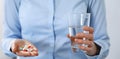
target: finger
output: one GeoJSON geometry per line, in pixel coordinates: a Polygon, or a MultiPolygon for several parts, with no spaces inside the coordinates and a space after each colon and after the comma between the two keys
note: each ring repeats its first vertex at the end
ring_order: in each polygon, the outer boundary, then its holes
{"type": "Polygon", "coordinates": [[[75,37],[71,36],[68,34],[67,33],[67,37],[72,41],[70,42],[75,42],[75,37]]]}
{"type": "Polygon", "coordinates": [[[85,26],[84,25],[83,30],[88,31],[89,31],[89,33],[93,34],[94,30],[92,27],[85,26]]]}
{"type": "Polygon", "coordinates": [[[67,34],[67,37],[70,38],[70,36],[71,35],[67,34]]]}
{"type": "Polygon", "coordinates": [[[34,51],[38,52],[38,48],[37,50],[36,46],[34,46],[31,42],[28,46],[28,48],[32,49],[34,51]]]}
{"type": "Polygon", "coordinates": [[[74,38],[74,36],[70,36],[70,34],[67,34],[67,37],[70,38],[74,38]]]}
{"type": "Polygon", "coordinates": [[[87,44],[88,46],[89,42],[88,40],[76,39],[76,41],[75,42],[81,45],[82,44],[87,44]]]}
{"type": "Polygon", "coordinates": [[[19,56],[23,56],[28,57],[26,56],[31,56],[30,52],[22,51],[20,51],[15,53],[19,56]]]}
{"type": "Polygon", "coordinates": [[[88,52],[92,49],[91,48],[82,46],[77,46],[82,50],[88,52]]]}
{"type": "Polygon", "coordinates": [[[38,56],[38,52],[34,51],[29,53],[32,55],[30,56],[38,56]]]}
{"type": "Polygon", "coordinates": [[[74,38],[81,39],[85,38],[91,40],[89,41],[93,41],[93,37],[94,39],[93,34],[87,34],[83,33],[79,33],[75,35],[77,36],[74,38]]]}
{"type": "Polygon", "coordinates": [[[93,41],[94,37],[93,38],[93,34],[84,34],[84,38],[88,40],[93,41]]]}
{"type": "Polygon", "coordinates": [[[79,39],[83,39],[81,38],[85,37],[85,34],[83,33],[77,33],[75,37],[75,38],[79,39]]]}
{"type": "Polygon", "coordinates": [[[78,45],[84,44],[88,46],[89,47],[93,46],[92,45],[92,41],[79,39],[76,39],[76,43],[80,44],[78,45]]]}
{"type": "Polygon", "coordinates": [[[20,52],[16,54],[20,56],[26,56],[24,57],[31,56],[38,56],[38,50],[34,50],[32,49],[31,51],[31,48],[27,50],[18,51],[20,52]]]}
{"type": "Polygon", "coordinates": [[[32,50],[38,52],[38,50],[33,44],[31,48],[32,49],[34,49],[32,50]]]}

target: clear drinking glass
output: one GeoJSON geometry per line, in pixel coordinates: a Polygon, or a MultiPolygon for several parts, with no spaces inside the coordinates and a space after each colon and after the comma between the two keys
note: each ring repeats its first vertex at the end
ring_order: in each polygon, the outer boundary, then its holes
{"type": "MultiPolygon", "coordinates": [[[[69,20],[69,34],[72,38],[71,43],[71,47],[73,50],[73,52],[75,52],[79,51],[78,45],[79,44],[75,43],[75,39],[76,40],[74,36],[78,33],[80,33],[78,32],[82,33],[80,32],[88,34],[89,32],[88,31],[84,31],[83,28],[83,26],[89,26],[90,24],[90,13],[72,13],[69,20]]],[[[87,45],[83,44],[81,45],[87,47],[87,45]]],[[[86,38],[83,38],[83,40],[86,40],[86,38]]]]}

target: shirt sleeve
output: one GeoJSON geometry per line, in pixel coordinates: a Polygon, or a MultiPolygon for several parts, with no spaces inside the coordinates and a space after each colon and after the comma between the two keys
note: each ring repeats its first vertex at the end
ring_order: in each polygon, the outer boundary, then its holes
{"type": "Polygon", "coordinates": [[[18,0],[4,0],[5,3],[4,4],[5,9],[4,7],[4,12],[5,16],[4,14],[3,28],[3,34],[2,45],[2,49],[5,54],[12,57],[15,57],[16,55],[10,51],[11,43],[12,41],[18,38],[21,38],[21,28],[19,22],[19,15],[18,17],[19,9],[20,1],[18,0]]]}
{"type": "Polygon", "coordinates": [[[106,14],[104,0],[91,0],[89,3],[88,13],[89,11],[91,14],[91,24],[90,24],[94,29],[94,39],[95,43],[101,47],[99,55],[94,56],[90,56],[86,55],[88,58],[89,59],[105,59],[108,54],[110,45],[109,40],[109,38],[107,34],[106,18],[106,14]]]}

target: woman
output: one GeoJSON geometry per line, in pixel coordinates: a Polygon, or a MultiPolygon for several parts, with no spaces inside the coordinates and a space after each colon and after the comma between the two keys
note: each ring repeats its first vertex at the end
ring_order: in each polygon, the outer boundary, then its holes
{"type": "Polygon", "coordinates": [[[4,53],[12,57],[16,57],[19,59],[71,59],[69,58],[76,59],[103,59],[108,55],[109,47],[109,39],[107,35],[106,26],[106,19],[105,12],[104,1],[102,0],[5,0],[5,11],[4,30],[4,36],[2,46],[4,53]],[[86,44],[90,47],[78,46],[79,50],[80,48],[79,53],[72,53],[71,46],[71,42],[72,38],[69,36],[68,32],[68,20],[71,12],[75,11],[73,12],[87,13],[91,13],[90,27],[85,26],[84,28],[83,26],[83,30],[89,31],[89,34],[87,35],[83,33],[76,33],[78,34],[74,37],[80,40],[76,40],[75,42],[79,44],[86,44]],[[84,41],[85,40],[81,40],[81,38],[88,38],[88,40],[84,41]],[[68,33],[68,36],[65,35],[67,35],[68,33]],[[85,51],[87,52],[82,52],[85,51]]]}

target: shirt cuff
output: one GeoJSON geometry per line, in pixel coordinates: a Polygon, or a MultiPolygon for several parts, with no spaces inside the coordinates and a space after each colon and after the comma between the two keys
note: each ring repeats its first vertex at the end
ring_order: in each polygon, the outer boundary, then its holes
{"type": "Polygon", "coordinates": [[[88,59],[105,59],[107,54],[107,52],[104,53],[105,49],[103,47],[102,49],[102,44],[101,46],[100,42],[96,41],[95,43],[101,47],[100,51],[99,54],[100,55],[90,56],[86,54],[87,58],[88,59]]]}
{"type": "Polygon", "coordinates": [[[12,44],[14,43],[16,39],[12,39],[10,42],[8,49],[10,53],[10,56],[16,57],[16,54],[11,51],[12,44]]]}
{"type": "Polygon", "coordinates": [[[12,45],[12,43],[17,39],[4,39],[3,42],[2,46],[3,52],[7,55],[11,57],[15,57],[18,56],[11,51],[10,50],[10,49],[12,45]]]}

